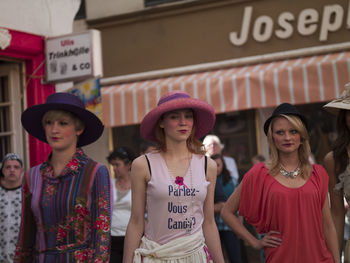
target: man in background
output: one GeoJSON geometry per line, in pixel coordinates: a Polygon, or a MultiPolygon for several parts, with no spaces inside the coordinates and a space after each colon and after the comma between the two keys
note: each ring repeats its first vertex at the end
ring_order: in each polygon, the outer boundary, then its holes
{"type": "Polygon", "coordinates": [[[13,261],[16,243],[17,242],[21,220],[21,195],[22,175],[24,170],[23,166],[23,162],[20,156],[14,153],[7,153],[1,163],[0,176],[0,262],[8,263],[13,261]]]}

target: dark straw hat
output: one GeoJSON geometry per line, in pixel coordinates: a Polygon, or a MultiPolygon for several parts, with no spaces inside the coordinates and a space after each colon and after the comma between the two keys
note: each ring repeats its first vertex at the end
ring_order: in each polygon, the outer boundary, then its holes
{"type": "Polygon", "coordinates": [[[21,120],[23,126],[27,132],[36,138],[42,141],[47,143],[44,129],[42,125],[42,119],[45,113],[51,110],[62,110],[67,111],[73,114],[83,122],[85,126],[83,133],[79,137],[77,147],[85,146],[97,140],[102,134],[104,127],[102,123],[97,116],[93,113],[85,109],[85,106],[82,100],[73,94],[69,93],[59,92],[61,93],[55,93],[48,96],[44,104],[35,105],[27,109],[22,113],[21,120]]]}
{"type": "Polygon", "coordinates": [[[266,135],[267,135],[270,124],[273,118],[277,117],[281,115],[293,115],[299,117],[304,124],[307,129],[307,122],[305,117],[298,111],[296,107],[288,103],[283,103],[278,106],[275,109],[272,114],[265,122],[264,127],[264,131],[266,135]]]}
{"type": "Polygon", "coordinates": [[[196,120],[196,128],[195,137],[199,139],[207,134],[214,126],[216,117],[212,106],[206,102],[199,99],[191,98],[190,95],[185,92],[177,90],[168,93],[161,97],[156,107],[146,114],[141,123],[140,129],[141,135],[144,139],[152,141],[157,142],[157,139],[154,132],[158,121],[164,113],[180,109],[193,109],[196,120]]]}

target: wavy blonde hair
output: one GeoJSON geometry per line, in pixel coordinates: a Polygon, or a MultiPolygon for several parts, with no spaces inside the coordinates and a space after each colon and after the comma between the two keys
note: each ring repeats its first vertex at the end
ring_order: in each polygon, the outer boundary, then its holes
{"type": "MultiPolygon", "coordinates": [[[[309,136],[306,128],[304,124],[298,116],[292,115],[286,115],[282,114],[278,116],[285,118],[290,122],[300,135],[300,145],[298,149],[298,154],[300,162],[301,172],[302,170],[301,177],[305,179],[309,177],[312,167],[309,160],[310,153],[311,153],[309,141],[309,136]]],[[[268,168],[271,175],[275,176],[279,173],[280,167],[280,163],[279,154],[278,150],[275,145],[272,134],[273,134],[272,128],[275,121],[278,117],[275,117],[271,122],[268,131],[267,137],[270,150],[270,159],[267,163],[268,168]]]]}

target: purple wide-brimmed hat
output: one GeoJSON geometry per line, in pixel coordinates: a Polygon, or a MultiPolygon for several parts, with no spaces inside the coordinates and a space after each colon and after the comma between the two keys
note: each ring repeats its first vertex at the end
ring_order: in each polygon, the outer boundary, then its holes
{"type": "Polygon", "coordinates": [[[51,110],[62,110],[70,112],[76,116],[84,123],[85,127],[83,133],[79,137],[77,144],[77,147],[85,146],[97,140],[102,134],[104,127],[102,123],[98,117],[93,113],[85,109],[85,106],[82,100],[76,96],[70,93],[58,92],[60,93],[55,93],[48,96],[44,104],[35,105],[27,109],[22,113],[21,120],[23,126],[27,132],[36,138],[42,141],[47,143],[44,129],[42,123],[42,119],[45,113],[51,110]]]}
{"type": "Polygon", "coordinates": [[[161,97],[156,107],[147,114],[143,119],[141,123],[140,131],[143,138],[148,140],[157,142],[155,134],[155,128],[157,123],[160,118],[164,113],[180,109],[192,109],[194,112],[194,116],[196,120],[196,128],[195,137],[199,139],[206,135],[214,126],[216,117],[212,106],[206,102],[199,99],[195,99],[190,97],[186,92],[180,91],[175,91],[168,93],[161,97]]]}

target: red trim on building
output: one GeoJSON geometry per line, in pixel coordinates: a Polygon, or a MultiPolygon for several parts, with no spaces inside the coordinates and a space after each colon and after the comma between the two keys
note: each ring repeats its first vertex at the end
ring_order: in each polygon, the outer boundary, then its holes
{"type": "MultiPolygon", "coordinates": [[[[10,46],[4,50],[0,50],[0,57],[4,57],[23,60],[25,64],[26,77],[25,80],[26,85],[25,89],[27,102],[27,107],[46,102],[45,101],[47,96],[55,92],[55,88],[54,85],[44,85],[43,80],[45,72],[45,55],[44,38],[45,37],[8,29],[10,34],[12,37],[10,46]]],[[[49,145],[40,141],[29,135],[29,158],[31,167],[40,163],[46,160],[47,156],[51,151],[49,145]]]]}

